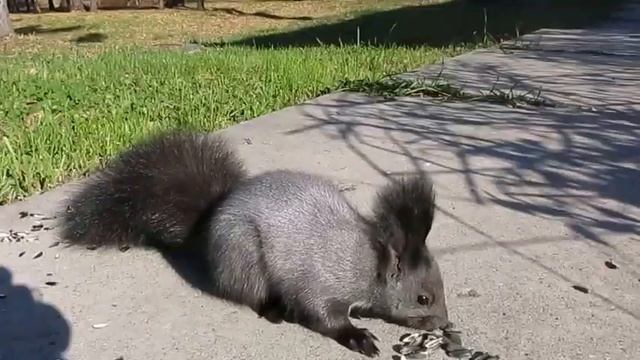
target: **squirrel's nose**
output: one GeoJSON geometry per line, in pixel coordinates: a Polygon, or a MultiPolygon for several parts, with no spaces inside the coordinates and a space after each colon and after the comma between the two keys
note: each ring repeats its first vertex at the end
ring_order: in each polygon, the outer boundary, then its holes
{"type": "Polygon", "coordinates": [[[438,316],[426,316],[424,317],[417,317],[408,319],[408,326],[414,328],[426,331],[431,331],[445,327],[449,323],[448,319],[438,316]]]}

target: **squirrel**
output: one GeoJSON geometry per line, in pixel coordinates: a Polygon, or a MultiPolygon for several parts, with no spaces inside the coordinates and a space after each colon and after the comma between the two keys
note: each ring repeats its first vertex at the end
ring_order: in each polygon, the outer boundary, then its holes
{"type": "Polygon", "coordinates": [[[66,209],[61,215],[61,237],[70,244],[95,247],[138,246],[172,251],[196,243],[201,244],[201,252],[206,261],[206,275],[216,296],[251,309],[260,317],[274,323],[293,322],[333,340],[351,350],[369,357],[378,356],[377,337],[367,329],[354,326],[349,318],[371,317],[414,329],[435,330],[449,324],[442,277],[438,264],[425,243],[434,219],[435,193],[431,179],[425,174],[408,176],[383,186],[376,195],[372,215],[364,216],[353,207],[336,185],[323,176],[292,170],[273,170],[250,176],[240,158],[221,134],[174,130],[147,137],[121,152],[103,167],[95,170],[66,201],[66,209]]]}

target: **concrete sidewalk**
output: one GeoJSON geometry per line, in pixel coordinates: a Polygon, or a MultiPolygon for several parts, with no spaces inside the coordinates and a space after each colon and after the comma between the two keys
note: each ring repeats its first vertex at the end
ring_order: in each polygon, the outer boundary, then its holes
{"type": "MultiPolygon", "coordinates": [[[[354,94],[333,94],[225,129],[253,173],[278,167],[300,169],[332,176],[358,206],[366,209],[376,187],[391,177],[425,167],[433,174],[439,195],[439,212],[429,242],[441,262],[452,320],[464,331],[463,340],[468,346],[500,355],[502,359],[639,359],[640,353],[640,21],[638,2],[611,22],[594,29],[575,31],[544,30],[524,37],[538,45],[505,53],[496,49],[475,52],[447,61],[444,74],[468,89],[487,90],[500,73],[507,89],[511,80],[519,80],[523,89],[543,86],[543,94],[558,105],[552,108],[514,109],[498,104],[442,102],[419,98],[380,99],[354,94]],[[618,266],[614,270],[604,264],[610,259],[618,266]],[[577,285],[588,288],[588,294],[572,288],[577,285]]],[[[133,249],[126,252],[68,249],[55,245],[55,229],[40,231],[38,242],[0,243],[0,315],[0,359],[54,359],[61,357],[75,360],[158,359],[362,359],[337,344],[294,325],[272,325],[247,310],[204,295],[157,253],[133,249]]],[[[20,216],[20,211],[52,213],[72,184],[0,209],[0,232],[29,230],[34,219],[20,216]]],[[[377,321],[356,321],[369,327],[380,339],[381,359],[391,359],[393,345],[406,330],[377,321]]],[[[441,69],[435,65],[414,74],[431,76],[441,69]]]]}

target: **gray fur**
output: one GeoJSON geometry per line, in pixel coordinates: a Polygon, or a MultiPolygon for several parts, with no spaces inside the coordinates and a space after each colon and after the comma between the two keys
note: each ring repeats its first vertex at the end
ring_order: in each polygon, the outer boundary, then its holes
{"type": "Polygon", "coordinates": [[[372,316],[409,327],[432,329],[447,324],[447,312],[438,264],[428,251],[425,240],[431,229],[435,199],[429,178],[417,176],[390,183],[377,194],[373,218],[366,218],[354,209],[336,186],[324,177],[291,170],[279,170],[248,177],[233,153],[226,148],[222,139],[210,135],[182,134],[160,136],[135,147],[105,169],[69,202],[73,212],[65,217],[67,238],[74,243],[114,244],[124,241],[155,245],[182,245],[189,241],[202,241],[213,292],[221,298],[250,307],[258,314],[272,322],[291,321],[332,338],[348,348],[371,357],[378,354],[374,334],[352,325],[348,316],[372,316]]]}

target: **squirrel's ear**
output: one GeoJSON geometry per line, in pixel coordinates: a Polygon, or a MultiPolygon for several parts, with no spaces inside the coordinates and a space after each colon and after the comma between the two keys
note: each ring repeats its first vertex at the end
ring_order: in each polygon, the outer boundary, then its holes
{"type": "Polygon", "coordinates": [[[434,217],[435,203],[435,193],[430,178],[425,176],[413,176],[390,183],[379,191],[374,208],[374,218],[383,240],[392,249],[403,259],[410,258],[426,250],[426,238],[430,232],[434,217]]]}
{"type": "MultiPolygon", "coordinates": [[[[387,237],[388,245],[392,251],[396,256],[400,257],[406,250],[409,245],[408,240],[398,223],[391,225],[387,237]]],[[[392,222],[395,219],[388,219],[392,222]]]]}
{"type": "Polygon", "coordinates": [[[428,252],[425,239],[420,240],[419,238],[410,236],[411,235],[404,233],[399,227],[394,230],[393,236],[390,239],[390,243],[389,245],[392,250],[392,254],[394,254],[397,259],[398,267],[405,266],[412,268],[418,264],[422,260],[422,255],[428,252]]]}

